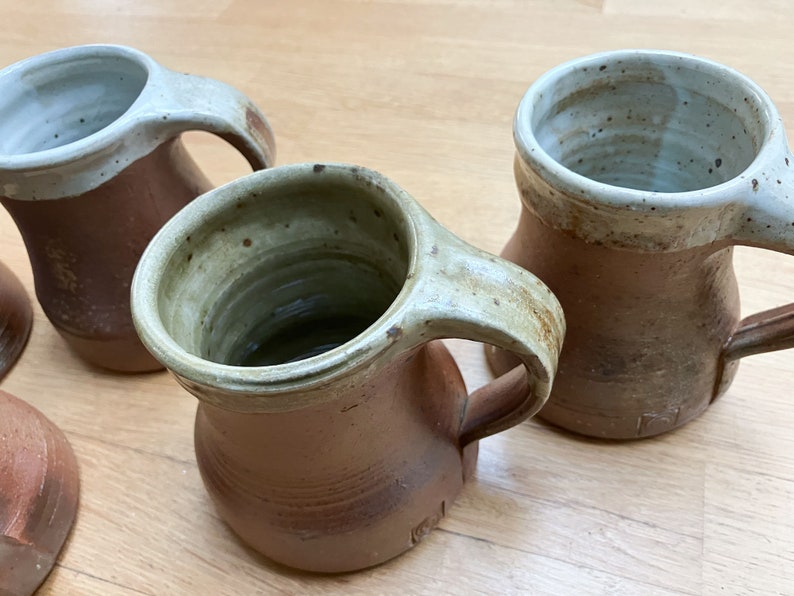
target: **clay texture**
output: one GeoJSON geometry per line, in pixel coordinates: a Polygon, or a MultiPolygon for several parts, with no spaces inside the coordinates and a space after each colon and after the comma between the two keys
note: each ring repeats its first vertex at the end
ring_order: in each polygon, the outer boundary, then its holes
{"type": "Polygon", "coordinates": [[[529,272],[470,246],[439,226],[407,193],[376,172],[342,164],[296,164],[254,174],[205,194],[181,211],[155,237],[141,259],[132,287],[133,317],[144,344],[200,402],[195,427],[196,454],[204,482],[222,517],[246,542],[274,560],[301,569],[326,572],[352,571],[380,563],[419,543],[447,513],[476,462],[477,440],[515,425],[538,411],[549,394],[564,331],[562,312],[552,293],[529,272]],[[498,344],[515,353],[521,366],[469,396],[452,356],[437,338],[461,337],[498,344]]]}

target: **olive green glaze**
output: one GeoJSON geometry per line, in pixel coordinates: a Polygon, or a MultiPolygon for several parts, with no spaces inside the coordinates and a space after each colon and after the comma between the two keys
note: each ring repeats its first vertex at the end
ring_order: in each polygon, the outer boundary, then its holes
{"type": "Polygon", "coordinates": [[[132,314],[144,344],[200,402],[196,422],[196,453],[203,479],[223,518],[247,542],[274,560],[303,569],[330,572],[355,570],[385,561],[419,542],[447,512],[476,461],[476,440],[519,423],[540,409],[549,392],[564,331],[563,315],[553,294],[529,272],[462,242],[434,221],[407,193],[377,172],[340,164],[297,164],[251,175],[200,197],[174,217],[153,240],[136,270],[132,293],[132,314]],[[437,338],[460,337],[492,343],[511,350],[524,365],[469,396],[451,354],[437,338]]]}

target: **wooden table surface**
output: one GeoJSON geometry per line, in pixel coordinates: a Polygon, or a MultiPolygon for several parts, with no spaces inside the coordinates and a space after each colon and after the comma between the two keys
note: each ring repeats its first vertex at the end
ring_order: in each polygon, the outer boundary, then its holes
{"type": "MultiPolygon", "coordinates": [[[[204,491],[194,460],[192,428],[196,402],[165,373],[124,376],[89,368],[73,356],[36,305],[34,332],[23,358],[1,386],[39,408],[64,430],[78,455],[82,481],[81,504],[74,531],[41,594],[242,594],[307,593],[794,594],[794,353],[784,352],[746,358],[728,394],[696,421],[666,436],[640,442],[608,444],[580,439],[533,421],[482,442],[478,472],[436,531],[411,552],[377,568],[342,576],[312,576],[282,569],[242,545],[216,515],[204,491]]],[[[442,223],[475,245],[497,253],[513,230],[520,207],[512,179],[512,114],[521,95],[538,75],[562,61],[604,49],[648,47],[688,51],[728,64],[755,79],[771,95],[794,135],[794,13],[784,0],[664,0],[294,0],[289,2],[242,0],[0,0],[2,65],[57,47],[108,41],[137,47],[172,69],[219,78],[241,89],[266,112],[277,135],[278,163],[327,160],[352,162],[379,170],[407,189],[442,223]]],[[[738,249],[736,259],[745,313],[781,304],[794,298],[794,259],[760,250],[738,249]]],[[[215,184],[247,173],[244,161],[229,146],[205,133],[186,136],[195,156],[215,184]]],[[[0,258],[18,274],[33,297],[32,274],[21,239],[7,213],[0,213],[0,258]]],[[[489,380],[479,345],[452,342],[471,388],[489,380]]]]}

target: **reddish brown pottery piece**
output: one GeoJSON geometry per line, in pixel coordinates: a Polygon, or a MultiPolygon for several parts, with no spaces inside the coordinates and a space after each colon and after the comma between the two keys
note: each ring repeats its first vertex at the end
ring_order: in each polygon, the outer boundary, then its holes
{"type": "Polygon", "coordinates": [[[0,391],[0,594],[21,595],[33,593],[51,570],[72,526],[77,511],[79,484],[77,463],[72,450],[63,433],[39,411],[8,393],[0,391]]]}
{"type": "Polygon", "coordinates": [[[28,339],[32,324],[32,311],[29,299],[23,287],[17,278],[4,264],[0,262],[0,379],[2,379],[17,361],[23,350],[28,339]]]}

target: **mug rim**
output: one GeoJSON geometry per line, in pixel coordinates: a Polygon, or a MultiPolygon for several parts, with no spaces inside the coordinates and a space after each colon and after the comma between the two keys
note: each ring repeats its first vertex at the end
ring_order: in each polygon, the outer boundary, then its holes
{"type": "Polygon", "coordinates": [[[327,379],[339,370],[357,368],[402,342],[402,317],[408,297],[416,283],[420,246],[432,241],[431,234],[419,234],[418,229],[433,219],[407,192],[382,174],[364,167],[342,163],[314,163],[306,162],[275,167],[246,175],[197,197],[163,226],[150,242],[140,259],[131,286],[131,310],[134,323],[141,340],[154,357],[181,380],[204,384],[223,391],[268,394],[306,388],[327,379]],[[180,345],[167,330],[160,315],[158,304],[159,285],[170,262],[183,239],[197,233],[204,222],[234,206],[242,196],[284,188],[284,184],[300,187],[309,176],[326,176],[335,181],[370,189],[370,196],[377,194],[403,215],[407,248],[406,274],[395,297],[381,315],[364,330],[337,347],[309,358],[281,364],[261,366],[245,366],[224,364],[192,354],[180,345]]]}
{"type": "Polygon", "coordinates": [[[551,184],[588,202],[615,208],[628,208],[634,211],[641,211],[647,216],[664,216],[666,211],[693,208],[715,207],[736,202],[738,189],[768,162],[771,156],[786,153],[785,131],[777,109],[768,94],[750,78],[734,69],[709,59],[688,53],[665,50],[643,49],[627,49],[595,53],[570,60],[545,72],[532,83],[520,100],[513,120],[513,135],[517,153],[523,161],[539,171],[551,184]],[[575,172],[552,157],[541,145],[534,133],[532,121],[535,112],[533,102],[554,86],[555,82],[580,69],[593,67],[597,72],[602,65],[649,58],[666,66],[683,61],[719,78],[732,80],[739,84],[761,109],[766,127],[755,155],[745,169],[723,182],[710,186],[680,192],[667,192],[638,189],[601,182],[575,172]]]}
{"type": "Polygon", "coordinates": [[[152,76],[159,66],[155,60],[146,54],[132,47],[114,44],[87,44],[58,49],[29,57],[7,66],[0,70],[0,86],[4,79],[14,81],[39,68],[55,66],[88,58],[98,58],[106,60],[122,58],[140,67],[144,72],[146,77],[139,93],[122,114],[98,130],[76,140],[54,147],[33,152],[16,154],[0,153],[0,170],[11,171],[21,171],[55,167],[69,163],[86,155],[100,151],[109,144],[129,126],[128,122],[131,116],[146,99],[152,76]]]}

